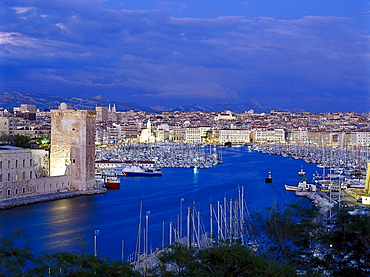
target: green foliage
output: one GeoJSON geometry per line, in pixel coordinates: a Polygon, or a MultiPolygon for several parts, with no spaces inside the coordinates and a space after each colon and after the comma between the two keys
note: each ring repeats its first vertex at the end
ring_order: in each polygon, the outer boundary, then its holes
{"type": "Polygon", "coordinates": [[[245,246],[236,244],[232,245],[216,246],[201,250],[188,249],[186,245],[174,244],[169,247],[169,251],[163,252],[159,257],[161,263],[160,272],[160,276],[247,276],[296,276],[294,270],[287,266],[282,267],[273,261],[267,259],[257,254],[252,250],[245,246]]]}
{"type": "Polygon", "coordinates": [[[46,254],[41,255],[38,259],[35,260],[35,266],[28,271],[29,276],[68,276],[72,277],[77,276],[85,277],[92,276],[109,276],[113,277],[128,276],[140,276],[139,274],[134,272],[130,266],[126,263],[121,262],[117,260],[104,259],[100,259],[92,255],[81,255],[74,253],[66,253],[60,252],[52,255],[46,254]]]}
{"type": "Polygon", "coordinates": [[[27,239],[20,230],[14,230],[9,237],[4,236],[0,233],[0,276],[24,276],[27,267],[30,261],[34,258],[30,251],[30,247],[28,246],[27,239]]]}
{"type": "Polygon", "coordinates": [[[287,206],[284,210],[280,210],[278,206],[274,206],[269,209],[269,213],[261,213],[254,215],[255,229],[258,235],[259,249],[260,253],[266,257],[277,261],[283,264],[287,263],[304,272],[310,271],[314,275],[315,269],[318,270],[323,266],[323,261],[318,258],[313,254],[320,241],[324,227],[320,224],[316,223],[317,214],[311,209],[305,208],[294,204],[287,206]]]}
{"type": "Polygon", "coordinates": [[[48,254],[43,254],[35,260],[28,245],[28,238],[24,235],[22,231],[15,230],[8,236],[0,235],[0,277],[37,276],[37,277],[48,276],[62,276],[79,277],[90,276],[131,277],[140,276],[140,273],[134,272],[129,264],[116,260],[104,259],[100,259],[92,255],[80,255],[76,253],[56,253],[52,255],[48,254]]]}
{"type": "Polygon", "coordinates": [[[50,146],[50,140],[46,137],[43,135],[35,141],[37,145],[41,148],[46,148],[50,146]]]}
{"type": "MultiPolygon", "coordinates": [[[[350,215],[346,212],[340,213],[337,220],[338,224],[330,231],[316,223],[318,216],[310,209],[306,209],[295,205],[291,205],[280,211],[277,206],[273,207],[265,214],[260,213],[254,216],[255,228],[258,239],[258,253],[248,247],[240,244],[222,243],[206,249],[190,249],[185,245],[177,243],[169,246],[158,254],[159,264],[155,267],[146,269],[145,276],[216,276],[270,276],[274,277],[299,275],[310,276],[370,276],[370,215],[350,215]]],[[[28,238],[20,231],[16,230],[7,237],[0,234],[0,277],[7,276],[108,276],[142,276],[128,264],[107,258],[100,259],[92,255],[86,255],[84,251],[85,246],[81,240],[82,254],[68,253],[42,254],[36,260],[33,256],[28,245],[28,238]]]]}
{"type": "Polygon", "coordinates": [[[331,269],[333,272],[333,276],[370,276],[370,215],[350,215],[346,212],[344,212],[339,214],[337,221],[338,223],[331,232],[329,232],[325,238],[325,244],[328,245],[325,259],[330,260],[331,269]]]}
{"type": "Polygon", "coordinates": [[[20,135],[7,135],[3,134],[2,136],[1,134],[0,141],[3,143],[13,146],[25,148],[29,148],[30,146],[30,138],[26,136],[20,135]]]}

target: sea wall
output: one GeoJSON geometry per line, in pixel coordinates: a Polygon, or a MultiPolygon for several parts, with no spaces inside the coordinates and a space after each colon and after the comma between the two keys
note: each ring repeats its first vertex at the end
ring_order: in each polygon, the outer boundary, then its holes
{"type": "Polygon", "coordinates": [[[313,192],[309,191],[296,191],[295,195],[299,196],[306,197],[311,201],[313,205],[319,209],[319,213],[324,217],[328,214],[329,210],[334,207],[334,202],[324,193],[320,191],[313,192]]]}
{"type": "Polygon", "coordinates": [[[0,201],[0,210],[13,208],[15,207],[45,202],[62,199],[75,197],[80,196],[99,194],[106,193],[106,189],[104,188],[99,188],[101,189],[96,189],[85,191],[68,191],[56,193],[42,195],[36,196],[17,199],[7,200],[0,201]]]}

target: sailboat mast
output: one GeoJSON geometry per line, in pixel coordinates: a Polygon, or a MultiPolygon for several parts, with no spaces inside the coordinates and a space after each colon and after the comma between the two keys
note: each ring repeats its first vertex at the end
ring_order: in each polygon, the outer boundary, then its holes
{"type": "Polygon", "coordinates": [[[138,229],[137,240],[136,249],[137,259],[138,263],[140,259],[141,243],[141,237],[142,219],[142,210],[143,200],[141,197],[140,202],[140,209],[138,229]]]}

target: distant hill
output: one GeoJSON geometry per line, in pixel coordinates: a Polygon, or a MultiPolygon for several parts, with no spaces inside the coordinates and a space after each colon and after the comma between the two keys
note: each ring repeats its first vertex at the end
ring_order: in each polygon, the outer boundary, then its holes
{"type": "Polygon", "coordinates": [[[48,94],[26,93],[23,94],[18,92],[4,92],[0,94],[0,107],[10,109],[14,107],[18,107],[22,104],[34,104],[39,109],[47,110],[54,109],[58,108],[59,104],[63,102],[76,109],[96,110],[95,109],[96,106],[106,106],[115,104],[117,111],[127,111],[132,110],[137,111],[156,112],[156,110],[146,107],[141,106],[136,104],[129,103],[115,102],[104,99],[101,95],[93,96],[89,98],[72,97],[68,97],[58,96],[48,94]]]}
{"type": "MultiPolygon", "coordinates": [[[[95,106],[106,106],[115,104],[117,111],[127,111],[131,110],[136,111],[142,111],[155,113],[179,111],[189,112],[192,111],[215,112],[220,112],[226,110],[238,113],[253,109],[256,112],[264,112],[268,113],[272,110],[285,110],[280,108],[268,105],[264,105],[255,100],[244,102],[237,104],[232,104],[227,102],[223,102],[209,106],[189,105],[185,105],[175,108],[171,108],[160,106],[146,107],[132,103],[118,102],[107,100],[100,95],[93,96],[88,98],[72,97],[64,97],[47,94],[8,92],[0,93],[0,108],[12,109],[14,107],[18,107],[22,104],[34,104],[39,109],[47,110],[56,109],[61,102],[64,102],[76,109],[95,110],[95,106]]],[[[290,111],[297,112],[302,112],[303,110],[296,109],[290,111]]]]}

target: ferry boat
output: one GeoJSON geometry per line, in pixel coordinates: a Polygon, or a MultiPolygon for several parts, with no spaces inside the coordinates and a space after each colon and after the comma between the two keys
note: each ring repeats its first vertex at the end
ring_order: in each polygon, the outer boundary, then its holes
{"type": "Polygon", "coordinates": [[[162,172],[161,169],[155,169],[145,168],[140,166],[134,165],[129,165],[131,166],[127,166],[123,167],[121,173],[122,171],[123,176],[162,176],[162,172]]]}
{"type": "Polygon", "coordinates": [[[107,189],[119,189],[120,187],[120,180],[117,174],[111,173],[110,174],[106,174],[104,177],[104,184],[107,189]]]}

